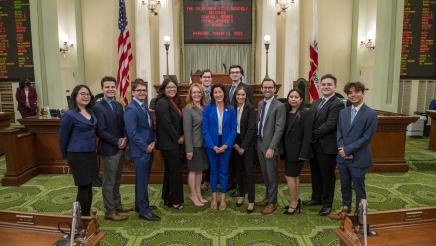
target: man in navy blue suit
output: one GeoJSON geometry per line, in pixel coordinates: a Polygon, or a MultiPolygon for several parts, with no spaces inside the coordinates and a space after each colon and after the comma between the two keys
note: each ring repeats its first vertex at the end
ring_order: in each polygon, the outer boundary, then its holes
{"type": "Polygon", "coordinates": [[[104,168],[104,175],[102,189],[103,198],[105,209],[105,219],[117,221],[128,219],[126,217],[117,213],[119,212],[127,212],[132,211],[132,208],[126,206],[121,203],[121,198],[119,189],[124,158],[124,150],[126,146],[126,139],[124,136],[124,131],[123,106],[115,99],[116,91],[116,78],[107,76],[101,79],[101,86],[104,97],[95,106],[93,110],[97,118],[98,127],[97,128],[97,134],[99,138],[99,142],[97,150],[102,159],[104,168]]]}
{"type": "Polygon", "coordinates": [[[139,213],[139,217],[151,221],[159,221],[160,217],[154,214],[152,211],[155,207],[149,204],[148,191],[148,185],[152,162],[152,153],[155,146],[155,132],[153,126],[153,122],[148,108],[146,104],[147,92],[147,84],[141,79],[136,79],[131,86],[133,99],[125,109],[124,117],[126,134],[129,141],[129,156],[134,160],[136,174],[135,191],[135,203],[139,213]]]}
{"type": "Polygon", "coordinates": [[[356,209],[362,198],[366,200],[365,183],[365,176],[372,163],[370,142],[376,131],[377,125],[377,113],[369,107],[363,102],[365,87],[361,82],[350,82],[345,85],[344,90],[351,105],[340,111],[337,130],[337,135],[338,153],[337,160],[339,165],[342,199],[343,206],[340,212],[331,215],[330,218],[335,219],[340,219],[350,211],[352,202],[352,187],[356,194],[356,209]]]}

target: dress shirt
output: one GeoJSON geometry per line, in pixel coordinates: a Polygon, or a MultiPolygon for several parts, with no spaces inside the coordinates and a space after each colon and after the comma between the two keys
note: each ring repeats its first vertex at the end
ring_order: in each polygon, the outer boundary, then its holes
{"type": "MultiPolygon", "coordinates": [[[[269,99],[264,99],[264,103],[266,103],[264,117],[263,116],[262,126],[261,124],[262,128],[261,130],[260,128],[261,135],[263,138],[263,127],[265,123],[266,118],[270,105],[274,98],[274,96],[269,99]]],[[[260,121],[258,126],[259,128],[260,126],[260,121]]],[[[261,114],[263,113],[261,112],[260,112],[261,114]]]]}
{"type": "MultiPolygon", "coordinates": [[[[133,96],[133,100],[134,100],[139,104],[142,109],[145,109],[143,108],[147,106],[145,105],[144,102],[139,101],[139,100],[134,97],[133,96]]],[[[145,112],[148,119],[149,126],[153,125],[151,123],[150,113],[149,115],[149,113],[144,111],[144,114],[145,112]]]]}
{"type": "Polygon", "coordinates": [[[244,104],[238,107],[237,108],[237,134],[240,134],[240,125],[241,117],[243,112],[244,106],[244,104]]]}
{"type": "MultiPolygon", "coordinates": [[[[218,135],[222,135],[222,124],[224,112],[224,110],[222,114],[220,114],[218,107],[218,106],[216,107],[218,119],[218,135]]],[[[225,110],[226,110],[225,106],[224,109],[225,110]]]]}

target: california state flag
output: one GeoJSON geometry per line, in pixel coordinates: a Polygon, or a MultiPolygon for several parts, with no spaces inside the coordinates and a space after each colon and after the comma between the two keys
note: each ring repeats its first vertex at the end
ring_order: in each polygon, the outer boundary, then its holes
{"type": "Polygon", "coordinates": [[[313,0],[313,5],[312,28],[312,33],[310,47],[310,60],[309,83],[309,89],[310,97],[314,100],[318,99],[319,98],[318,89],[319,85],[318,74],[317,75],[318,69],[318,52],[317,29],[317,0],[313,0]]]}

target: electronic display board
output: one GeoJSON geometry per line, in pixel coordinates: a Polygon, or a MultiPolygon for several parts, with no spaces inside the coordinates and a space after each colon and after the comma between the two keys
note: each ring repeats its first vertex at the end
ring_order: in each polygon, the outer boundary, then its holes
{"type": "Polygon", "coordinates": [[[183,0],[184,16],[184,43],[252,43],[252,0],[247,0],[183,0]]]}
{"type": "Polygon", "coordinates": [[[403,26],[402,51],[400,77],[404,79],[436,79],[436,51],[435,47],[436,31],[435,23],[436,13],[436,0],[405,0],[403,26]]]}

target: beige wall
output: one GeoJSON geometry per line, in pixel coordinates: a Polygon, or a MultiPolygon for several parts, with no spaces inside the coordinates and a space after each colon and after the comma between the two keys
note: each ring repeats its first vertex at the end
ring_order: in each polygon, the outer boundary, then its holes
{"type": "MultiPolygon", "coordinates": [[[[118,59],[117,42],[119,33],[118,28],[118,1],[98,0],[81,0],[82,12],[83,34],[85,69],[85,79],[87,84],[95,94],[100,92],[100,80],[103,76],[108,75],[116,77],[118,66],[118,59]]],[[[126,0],[126,8],[128,20],[128,27],[130,31],[130,42],[132,43],[133,53],[135,48],[135,36],[134,29],[135,25],[134,6],[134,0],[126,0]]],[[[134,79],[136,75],[135,64],[135,59],[130,63],[131,79],[134,79]]]]}
{"type": "MultiPolygon", "coordinates": [[[[340,92],[346,82],[348,82],[350,75],[350,61],[351,49],[352,27],[352,20],[353,0],[318,0],[318,33],[319,65],[319,76],[330,72],[338,78],[338,91],[340,92]]],[[[311,38],[312,22],[312,1],[300,1],[301,5],[301,33],[300,40],[301,44],[300,55],[300,77],[308,79],[309,65],[309,46],[311,38]]]]}
{"type": "MultiPolygon", "coordinates": [[[[100,90],[99,81],[103,75],[116,76],[118,60],[117,50],[118,24],[118,1],[96,0],[81,0],[82,14],[85,69],[85,81],[95,93],[100,90]]],[[[352,16],[353,0],[318,0],[318,19],[319,63],[319,74],[331,73],[338,77],[339,89],[349,80],[350,72],[351,39],[352,31],[352,16]]],[[[301,7],[301,21],[300,77],[307,78],[309,67],[309,47],[312,25],[312,1],[300,1],[301,7]]],[[[159,47],[158,34],[158,17],[150,16],[152,47],[152,68],[153,74],[152,78],[155,83],[161,79],[159,75],[159,60],[158,51],[159,47]]],[[[129,20],[129,27],[133,52],[135,46],[134,31],[134,0],[126,0],[127,15],[129,20]]],[[[174,13],[175,31],[178,34],[180,16],[174,13]]],[[[261,44],[256,46],[256,61],[260,58],[263,47],[261,44]]],[[[131,64],[131,78],[135,79],[135,60],[131,64]]],[[[281,74],[283,68],[282,64],[277,64],[277,74],[281,74]]],[[[277,31],[283,30],[283,24],[278,20],[277,25],[277,31]]],[[[179,11],[182,2],[173,5],[175,11],[179,11]]],[[[262,7],[261,1],[256,1],[258,10],[262,7]]],[[[283,60],[283,56],[277,55],[277,62],[283,60]]],[[[257,22],[261,22],[262,18],[258,15],[257,22]]],[[[181,60],[176,55],[176,64],[181,60]]],[[[278,47],[286,44],[278,42],[278,47]]],[[[180,73],[180,68],[176,65],[176,70],[180,73]]],[[[258,61],[255,68],[260,69],[258,61]]],[[[277,38],[282,39],[279,33],[277,38]]],[[[262,33],[259,29],[257,33],[262,33]]]]}

